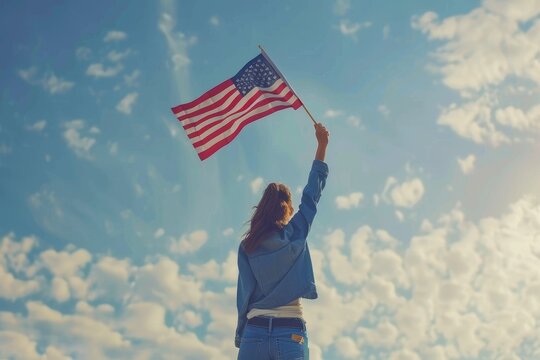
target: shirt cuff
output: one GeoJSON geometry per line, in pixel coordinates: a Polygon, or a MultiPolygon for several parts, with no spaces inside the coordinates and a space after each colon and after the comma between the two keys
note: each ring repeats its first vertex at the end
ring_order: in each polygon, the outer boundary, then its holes
{"type": "Polygon", "coordinates": [[[323,161],[316,159],[314,159],[312,165],[312,169],[324,174],[324,175],[328,175],[329,169],[327,163],[326,163],[323,161]]]}

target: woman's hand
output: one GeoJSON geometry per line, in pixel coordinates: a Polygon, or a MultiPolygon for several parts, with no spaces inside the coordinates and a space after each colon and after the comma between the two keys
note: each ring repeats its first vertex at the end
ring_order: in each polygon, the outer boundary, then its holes
{"type": "Polygon", "coordinates": [[[326,150],[327,144],[328,146],[329,133],[326,129],[321,123],[317,123],[316,125],[315,123],[316,137],[318,142],[318,146],[316,152],[315,159],[322,161],[324,161],[325,157],[326,150]]]}
{"type": "Polygon", "coordinates": [[[329,133],[325,127],[325,126],[320,123],[316,123],[318,124],[314,124],[314,125],[316,132],[316,137],[319,145],[327,146],[329,137],[329,133]]]}

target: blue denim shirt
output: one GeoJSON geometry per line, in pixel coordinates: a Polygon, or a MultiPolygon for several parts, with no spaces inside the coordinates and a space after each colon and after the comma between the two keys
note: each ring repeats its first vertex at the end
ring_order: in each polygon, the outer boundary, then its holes
{"type": "Polygon", "coordinates": [[[317,298],[317,294],[309,249],[306,239],[317,210],[316,206],[320,198],[328,173],[328,166],[324,161],[314,160],[309,175],[307,184],[304,188],[299,209],[284,228],[271,234],[254,252],[247,255],[240,244],[238,251],[238,266],[239,272],[237,288],[237,300],[238,320],[235,338],[235,346],[239,348],[243,330],[247,322],[247,313],[253,308],[266,309],[284,305],[300,297],[311,299],[317,298]]]}

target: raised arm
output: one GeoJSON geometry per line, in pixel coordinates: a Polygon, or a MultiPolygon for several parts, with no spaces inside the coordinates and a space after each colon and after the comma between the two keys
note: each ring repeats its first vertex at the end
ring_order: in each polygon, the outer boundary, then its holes
{"type": "Polygon", "coordinates": [[[316,137],[318,142],[318,146],[316,152],[315,159],[317,160],[324,161],[326,152],[326,148],[328,144],[329,133],[326,129],[321,123],[318,123],[314,125],[316,132],[316,137]]]}
{"type": "Polygon", "coordinates": [[[312,165],[309,175],[307,184],[304,188],[302,194],[301,202],[298,210],[289,222],[285,228],[285,232],[291,241],[300,241],[299,246],[302,247],[308,234],[317,210],[317,204],[319,201],[321,193],[325,186],[328,173],[328,165],[324,162],[326,149],[328,142],[329,133],[322,124],[318,123],[315,127],[318,144],[317,150],[312,165]]]}

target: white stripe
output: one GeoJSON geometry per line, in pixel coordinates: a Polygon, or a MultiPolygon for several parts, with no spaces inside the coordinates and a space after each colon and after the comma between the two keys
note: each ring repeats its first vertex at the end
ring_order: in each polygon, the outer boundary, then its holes
{"type": "Polygon", "coordinates": [[[182,110],[175,114],[177,118],[178,117],[184,115],[189,115],[189,114],[202,108],[218,101],[226,94],[235,87],[234,83],[229,86],[217,94],[208,99],[201,103],[193,107],[188,109],[182,110]]]}
{"type": "MultiPolygon", "coordinates": [[[[211,140],[207,143],[200,146],[195,149],[199,153],[210,148],[212,146],[223,139],[228,137],[245,121],[252,116],[256,114],[261,113],[271,108],[284,104],[292,105],[298,98],[294,95],[287,101],[275,101],[271,103],[265,105],[235,120],[235,124],[229,129],[225,131],[211,140]]],[[[289,88],[286,89],[290,90],[289,88]]]]}
{"type": "MultiPolygon", "coordinates": [[[[212,118],[205,120],[204,125],[200,125],[199,128],[207,124],[207,122],[220,120],[225,118],[238,109],[242,108],[245,104],[257,91],[259,89],[266,91],[273,91],[283,84],[283,80],[279,79],[269,88],[254,88],[249,92],[230,110],[225,114],[212,118]]],[[[183,126],[187,123],[191,123],[199,120],[206,116],[219,112],[225,108],[234,100],[241,95],[239,91],[229,100],[228,100],[220,107],[214,110],[210,113],[206,113],[187,119],[181,121],[183,126]]],[[[188,134],[197,130],[194,127],[186,130],[188,134]]]]}
{"type": "MultiPolygon", "coordinates": [[[[245,104],[262,89],[254,88],[249,92],[229,111],[225,114],[212,118],[207,119],[201,124],[197,128],[201,128],[209,124],[213,124],[217,122],[223,122],[222,126],[231,121],[227,118],[239,117],[254,107],[258,103],[262,100],[274,97],[284,97],[284,92],[288,92],[290,89],[286,86],[280,93],[276,94],[263,93],[257,100],[246,109],[236,114],[231,114],[242,108],[245,104]]],[[[273,91],[283,83],[281,80],[279,85],[268,88],[264,88],[261,90],[268,91],[273,91]]],[[[194,132],[198,131],[195,126],[190,128],[185,129],[188,135],[194,132]]],[[[214,132],[215,128],[212,128],[205,131],[206,132],[210,131],[214,132]]],[[[204,137],[204,133],[199,135],[199,137],[204,137]]]]}
{"type": "Polygon", "coordinates": [[[237,89],[221,106],[210,111],[202,113],[202,114],[192,117],[186,119],[180,120],[183,127],[184,125],[190,124],[199,120],[209,115],[210,115],[214,114],[224,109],[225,108],[238,98],[242,96],[240,92],[237,89]]]}

